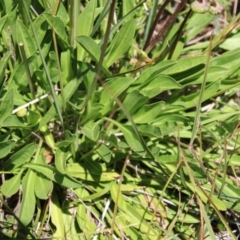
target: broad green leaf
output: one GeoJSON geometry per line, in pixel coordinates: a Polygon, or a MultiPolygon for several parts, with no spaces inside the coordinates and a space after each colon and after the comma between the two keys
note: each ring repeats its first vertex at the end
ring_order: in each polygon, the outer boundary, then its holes
{"type": "MultiPolygon", "coordinates": [[[[100,58],[101,51],[99,47],[92,38],[85,36],[80,36],[76,38],[77,42],[87,51],[92,59],[98,63],[100,58]]],[[[102,70],[106,76],[110,76],[111,74],[109,72],[106,64],[105,61],[103,61],[102,70]]]]}
{"type": "Polygon", "coordinates": [[[84,125],[89,122],[97,120],[102,116],[102,112],[101,111],[103,110],[104,106],[100,103],[96,103],[92,105],[89,104],[88,109],[87,111],[83,113],[82,118],[80,124],[83,125],[84,125]]]}
{"type": "Polygon", "coordinates": [[[153,126],[152,124],[147,124],[149,125],[142,125],[138,126],[138,129],[140,133],[144,136],[153,137],[159,138],[162,137],[162,134],[160,130],[157,126],[153,126]]]}
{"type": "Polygon", "coordinates": [[[108,147],[103,144],[98,148],[97,148],[96,152],[97,150],[97,152],[100,156],[105,162],[110,162],[111,158],[111,156],[112,152],[110,151],[108,147]]]}
{"type": "Polygon", "coordinates": [[[31,56],[35,53],[37,49],[35,45],[35,43],[28,30],[24,24],[20,21],[18,19],[16,23],[17,35],[17,43],[23,43],[24,49],[26,53],[27,58],[31,56]]]}
{"type": "Polygon", "coordinates": [[[123,25],[118,33],[116,33],[112,41],[111,40],[110,48],[106,56],[106,63],[108,67],[110,66],[124,54],[127,52],[131,45],[135,34],[136,23],[136,19],[132,19],[123,25]]]}
{"type": "MultiPolygon", "coordinates": [[[[123,16],[125,16],[131,11],[132,11],[135,5],[135,1],[133,0],[129,0],[127,1],[123,1],[122,4],[122,12],[123,16]]],[[[132,18],[133,18],[133,17],[135,13],[133,13],[127,17],[128,20],[132,18]]]]}
{"type": "Polygon", "coordinates": [[[123,104],[127,109],[130,112],[128,113],[134,114],[137,110],[143,106],[148,102],[149,98],[145,96],[141,93],[140,94],[139,90],[135,90],[127,94],[125,100],[124,98],[123,104]]]}
{"type": "Polygon", "coordinates": [[[15,141],[11,140],[7,140],[9,141],[0,142],[0,159],[4,158],[5,157],[10,153],[12,149],[15,145],[16,144],[15,141]]]}
{"type": "MultiPolygon", "coordinates": [[[[90,0],[85,7],[81,14],[79,15],[78,20],[78,30],[77,35],[80,36],[90,36],[91,30],[92,30],[95,17],[95,13],[97,1],[95,0],[90,0]]],[[[84,54],[85,50],[80,46],[78,44],[77,53],[78,57],[76,58],[80,61],[82,61],[84,58],[84,54]]]]}
{"type": "Polygon", "coordinates": [[[138,110],[137,113],[132,116],[133,119],[136,124],[151,123],[161,111],[165,106],[165,103],[163,102],[156,102],[158,103],[148,104],[150,105],[145,105],[138,110]]]}
{"type": "MultiPolygon", "coordinates": [[[[180,99],[174,103],[181,105],[182,104],[187,108],[193,107],[197,104],[199,96],[199,92],[195,93],[194,93],[187,96],[180,96],[180,99]]],[[[202,102],[207,101],[205,100],[209,99],[215,95],[218,90],[221,83],[221,81],[217,81],[210,84],[205,88],[203,96],[202,102]]]]}
{"type": "Polygon", "coordinates": [[[99,123],[92,122],[88,122],[87,124],[83,126],[82,130],[83,134],[89,138],[90,139],[94,141],[96,141],[99,135],[99,132],[100,128],[98,124],[99,123]]]}
{"type": "Polygon", "coordinates": [[[53,182],[45,177],[43,174],[39,173],[37,173],[36,176],[35,193],[36,197],[38,197],[40,199],[44,199],[46,200],[50,195],[53,189],[53,182]]]}
{"type": "Polygon", "coordinates": [[[229,163],[232,167],[233,166],[239,167],[240,165],[240,156],[238,155],[234,155],[236,154],[232,155],[229,161],[229,163]]]}
{"type": "MultiPolygon", "coordinates": [[[[218,80],[226,78],[229,74],[229,70],[227,68],[218,66],[212,66],[208,68],[208,73],[206,81],[209,82],[214,82],[218,80]]],[[[203,83],[204,75],[202,74],[200,74],[200,76],[193,77],[192,79],[190,78],[185,78],[181,80],[181,84],[184,84],[185,86],[190,85],[203,83]]]]}
{"type": "Polygon", "coordinates": [[[17,192],[20,188],[20,183],[22,172],[22,171],[18,173],[18,174],[11,178],[5,181],[1,186],[1,191],[5,196],[10,197],[16,193],[17,193],[17,192]]]}
{"type": "Polygon", "coordinates": [[[7,170],[12,170],[18,167],[27,162],[29,162],[34,153],[36,149],[36,144],[34,143],[32,143],[25,146],[18,151],[8,159],[4,162],[4,169],[7,170]]]}
{"type": "Polygon", "coordinates": [[[160,62],[154,65],[155,66],[148,67],[143,70],[141,74],[136,81],[135,84],[143,84],[150,79],[154,78],[158,75],[163,71],[168,68],[177,63],[176,61],[168,60],[166,61],[160,62]]]}
{"type": "Polygon", "coordinates": [[[181,59],[174,65],[161,72],[163,74],[170,75],[183,72],[190,69],[195,67],[201,64],[205,64],[206,60],[206,57],[204,56],[194,56],[196,57],[187,58],[183,58],[181,59]]]}
{"type": "Polygon", "coordinates": [[[55,155],[55,164],[56,168],[61,174],[65,174],[66,170],[66,164],[67,158],[69,154],[67,151],[62,148],[57,148],[55,155]]]}
{"type": "Polygon", "coordinates": [[[11,128],[24,129],[33,128],[31,127],[33,126],[29,125],[24,124],[21,120],[20,122],[20,118],[15,115],[13,115],[8,117],[3,121],[2,126],[2,127],[11,128]]]}
{"type": "Polygon", "coordinates": [[[238,63],[239,63],[238,61],[240,57],[240,49],[238,48],[239,49],[235,50],[228,51],[221,55],[217,57],[212,59],[210,62],[210,66],[218,66],[223,67],[229,69],[234,68],[232,67],[237,66],[239,67],[238,63]]]}
{"type": "Polygon", "coordinates": [[[101,97],[105,99],[110,99],[116,97],[118,97],[123,91],[127,90],[127,89],[135,80],[134,78],[126,77],[115,77],[109,81],[108,80],[104,86],[105,90],[104,92],[103,92],[101,97]]]}
{"type": "Polygon", "coordinates": [[[49,179],[57,183],[62,186],[69,188],[78,188],[82,187],[81,183],[74,179],[66,175],[63,175],[58,172],[54,167],[43,164],[25,164],[24,166],[25,168],[29,168],[38,172],[42,174],[48,178],[49,179]]]}
{"type": "Polygon", "coordinates": [[[68,38],[67,33],[66,33],[64,24],[60,18],[47,13],[44,13],[43,16],[51,27],[61,40],[62,43],[64,47],[68,48],[68,38]]]}
{"type": "Polygon", "coordinates": [[[141,90],[140,90],[142,94],[150,98],[151,98],[158,95],[159,94],[164,91],[172,89],[180,89],[183,87],[178,83],[171,77],[164,75],[160,74],[147,83],[142,86],[141,85],[141,90]]]}
{"type": "Polygon", "coordinates": [[[138,138],[135,132],[132,127],[133,126],[128,126],[126,125],[124,126],[120,124],[118,124],[118,126],[123,133],[125,139],[131,149],[136,152],[144,152],[144,151],[143,147],[138,138]]]}
{"type": "MultiPolygon", "coordinates": [[[[56,148],[60,148],[67,147],[76,141],[76,137],[74,135],[73,137],[69,137],[68,139],[61,141],[57,142],[55,145],[56,148]]],[[[71,136],[71,133],[68,131],[66,131],[69,136],[71,136]]]]}
{"type": "Polygon", "coordinates": [[[238,48],[239,48],[238,43],[240,40],[240,33],[237,33],[232,36],[224,40],[219,46],[220,47],[226,50],[234,50],[238,48]]]}
{"type": "Polygon", "coordinates": [[[2,127],[2,124],[6,118],[12,115],[13,105],[13,89],[12,89],[8,91],[4,96],[1,102],[0,107],[0,127],[2,127]]]}
{"type": "Polygon", "coordinates": [[[122,132],[127,143],[132,150],[139,153],[143,153],[144,151],[144,149],[140,141],[140,140],[137,135],[132,126],[120,124],[120,123],[112,119],[111,118],[111,122],[113,122],[122,132]]]}
{"type": "Polygon", "coordinates": [[[28,170],[22,181],[22,199],[20,207],[19,216],[18,216],[21,222],[26,226],[29,224],[33,217],[35,208],[36,201],[35,196],[35,192],[34,194],[36,175],[30,170],[28,170]]]}
{"type": "Polygon", "coordinates": [[[51,212],[50,210],[51,220],[54,225],[55,225],[56,229],[55,233],[53,234],[53,238],[63,239],[65,235],[65,229],[62,216],[63,214],[58,198],[58,197],[55,190],[52,193],[51,197],[50,206],[51,212]]]}

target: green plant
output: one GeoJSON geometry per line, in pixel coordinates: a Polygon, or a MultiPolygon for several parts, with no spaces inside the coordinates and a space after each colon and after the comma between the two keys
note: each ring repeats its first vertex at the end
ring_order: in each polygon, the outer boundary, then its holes
{"type": "Polygon", "coordinates": [[[172,5],[169,0],[163,1],[102,1],[44,1],[13,1],[5,0],[0,3],[1,54],[0,67],[1,100],[0,104],[0,158],[2,162],[1,202],[3,210],[0,226],[4,235],[16,239],[37,239],[41,238],[62,239],[193,239],[216,239],[216,232],[221,231],[213,227],[222,225],[232,238],[237,239],[223,213],[229,211],[233,216],[240,210],[237,174],[239,163],[238,117],[239,64],[240,50],[237,46],[239,31],[237,27],[238,16],[228,16],[228,25],[222,26],[217,20],[222,16],[215,16],[210,8],[220,4],[229,9],[223,1],[212,1],[204,15],[193,13],[186,0],[172,5]],[[167,12],[167,19],[158,33],[153,36],[163,12],[167,12]],[[207,27],[212,27],[206,38],[199,41],[207,27]]]}

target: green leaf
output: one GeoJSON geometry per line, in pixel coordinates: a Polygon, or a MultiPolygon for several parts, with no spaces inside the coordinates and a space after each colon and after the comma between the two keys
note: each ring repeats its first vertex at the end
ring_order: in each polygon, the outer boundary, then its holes
{"type": "MultiPolygon", "coordinates": [[[[88,52],[90,56],[94,61],[98,63],[100,58],[101,51],[99,47],[92,38],[91,38],[87,36],[78,36],[80,37],[76,37],[77,42],[88,52]]],[[[103,61],[102,70],[106,76],[110,76],[111,74],[109,72],[106,64],[105,61],[103,61]]]]}
{"type": "Polygon", "coordinates": [[[176,64],[170,67],[163,71],[162,70],[162,74],[170,75],[173,74],[180,73],[195,67],[201,65],[201,64],[205,64],[206,60],[206,57],[204,56],[194,56],[196,57],[187,58],[183,58],[179,60],[176,64]]]}
{"type": "Polygon", "coordinates": [[[112,41],[111,40],[110,48],[107,54],[106,58],[106,62],[107,66],[110,66],[117,60],[125,53],[127,52],[131,45],[135,34],[136,23],[136,19],[132,19],[123,25],[118,33],[116,33],[112,41]]]}
{"type": "Polygon", "coordinates": [[[12,115],[13,105],[13,89],[12,89],[8,91],[4,96],[1,102],[0,109],[0,126],[1,128],[2,124],[6,118],[12,115]]]}
{"type": "Polygon", "coordinates": [[[8,17],[8,15],[6,15],[0,18],[0,32],[2,32],[2,30],[8,17]]]}
{"type": "Polygon", "coordinates": [[[4,158],[5,157],[10,153],[12,149],[15,145],[16,144],[15,141],[11,140],[7,140],[9,141],[0,142],[0,159],[4,158]]]}
{"type": "Polygon", "coordinates": [[[119,191],[119,186],[116,184],[112,184],[111,191],[110,189],[111,196],[113,200],[118,207],[122,209],[125,209],[126,208],[123,196],[121,191],[119,191]]]}
{"type": "Polygon", "coordinates": [[[30,161],[31,158],[36,150],[36,144],[34,143],[32,143],[25,146],[18,151],[8,159],[4,162],[4,169],[7,170],[12,170],[16,168],[17,168],[25,163],[30,161]]]}
{"type": "MultiPolygon", "coordinates": [[[[78,28],[77,36],[90,36],[91,30],[92,30],[95,17],[95,13],[97,1],[95,0],[90,0],[87,4],[82,12],[79,16],[78,21],[78,26],[82,26],[78,28]]],[[[77,57],[79,61],[82,61],[84,58],[84,54],[85,50],[80,46],[78,44],[77,53],[78,57],[77,57]]]]}
{"type": "Polygon", "coordinates": [[[138,112],[132,116],[133,119],[136,124],[151,123],[161,111],[165,106],[165,103],[163,102],[158,102],[156,103],[151,104],[147,105],[144,105],[144,106],[140,108],[138,112]]]}
{"type": "Polygon", "coordinates": [[[111,158],[111,156],[112,152],[110,151],[108,147],[102,144],[96,151],[97,151],[97,152],[101,157],[102,158],[103,158],[105,162],[110,162],[111,158]]]}
{"type": "Polygon", "coordinates": [[[116,183],[112,182],[108,184],[107,185],[104,189],[99,191],[95,193],[82,198],[81,197],[82,201],[84,201],[93,200],[98,198],[108,193],[110,190],[113,184],[114,184],[116,183]]]}
{"type": "Polygon", "coordinates": [[[218,189],[221,189],[221,188],[224,183],[224,187],[222,188],[222,193],[226,196],[230,198],[236,199],[240,199],[240,190],[229,182],[226,182],[222,180],[224,179],[216,178],[216,187],[217,185],[218,189]]]}
{"type": "Polygon", "coordinates": [[[127,94],[127,95],[123,102],[123,105],[126,107],[130,114],[133,114],[140,108],[148,102],[149,98],[145,96],[138,90],[135,90],[131,92],[127,94]]]}
{"type": "Polygon", "coordinates": [[[183,87],[178,83],[171,77],[165,75],[159,74],[157,76],[147,83],[144,83],[143,86],[140,86],[141,90],[140,90],[142,94],[150,98],[151,98],[158,95],[159,94],[164,91],[174,89],[180,89],[183,87]]]}
{"type": "Polygon", "coordinates": [[[24,24],[20,21],[18,19],[16,23],[17,35],[17,43],[23,43],[27,58],[31,56],[35,53],[37,49],[33,40],[28,30],[24,24]]]}
{"type": "MultiPolygon", "coordinates": [[[[132,8],[133,9],[135,5],[135,1],[133,0],[129,0],[127,1],[123,1],[122,4],[122,8],[123,16],[127,15],[131,10],[132,12],[132,8]]],[[[133,17],[134,13],[131,14],[131,15],[126,18],[129,19],[133,17]]]]}
{"type": "Polygon", "coordinates": [[[68,38],[67,33],[66,33],[64,24],[61,19],[57,16],[52,16],[51,14],[45,13],[44,12],[43,16],[51,27],[61,40],[62,43],[65,48],[69,47],[68,46],[68,38]]]}
{"type": "Polygon", "coordinates": [[[56,238],[63,239],[65,235],[65,229],[63,219],[62,217],[63,213],[59,202],[58,197],[55,191],[53,191],[52,194],[50,205],[51,212],[50,210],[51,220],[54,225],[55,225],[56,229],[55,233],[53,234],[53,238],[56,238]]]}
{"type": "Polygon", "coordinates": [[[43,174],[39,173],[36,174],[36,179],[37,187],[35,187],[35,192],[36,196],[40,199],[47,199],[50,195],[53,189],[53,182],[45,177],[43,174]]]}
{"type": "Polygon", "coordinates": [[[10,56],[10,52],[8,52],[1,58],[0,63],[0,87],[1,89],[4,79],[5,69],[8,63],[8,61],[11,55],[10,56]]]}
{"type": "Polygon", "coordinates": [[[142,133],[143,136],[154,137],[158,138],[162,137],[162,134],[159,128],[155,126],[151,125],[141,125],[137,127],[139,128],[138,129],[140,133],[142,133]]]}
{"type": "MultiPolygon", "coordinates": [[[[24,88],[25,90],[28,85],[26,69],[24,63],[25,62],[21,62],[18,66],[14,68],[13,79],[14,83],[16,84],[19,91],[23,90],[24,88]]],[[[28,60],[28,64],[30,71],[30,73],[34,73],[33,72],[36,66],[37,56],[37,54],[33,54],[35,55],[31,55],[27,60],[28,60]]]]}
{"type": "MultiPolygon", "coordinates": [[[[186,108],[194,107],[198,101],[199,96],[199,92],[195,93],[194,93],[187,96],[180,96],[180,98],[179,100],[174,103],[179,105],[183,104],[186,108]]],[[[202,102],[207,101],[205,100],[209,99],[215,95],[219,88],[221,84],[221,81],[217,81],[210,84],[205,88],[203,96],[202,102]]]]}
{"type": "Polygon", "coordinates": [[[42,14],[38,16],[37,17],[34,21],[33,24],[33,28],[36,29],[37,29],[37,35],[39,44],[41,44],[47,32],[48,28],[48,24],[45,18],[44,19],[44,14],[42,14]]]}
{"type": "Polygon", "coordinates": [[[29,163],[31,164],[25,164],[24,167],[32,169],[42,174],[48,178],[49,179],[57,183],[62,186],[69,188],[78,188],[82,187],[81,183],[74,179],[66,175],[63,175],[60,173],[53,167],[43,164],[33,164],[29,163]]]}
{"type": "Polygon", "coordinates": [[[67,158],[69,154],[64,148],[57,148],[55,155],[55,164],[56,168],[60,173],[65,174],[66,170],[66,164],[67,158]]]}
{"type": "MultiPolygon", "coordinates": [[[[75,79],[77,78],[73,79],[68,83],[64,89],[64,92],[65,100],[69,100],[75,92],[82,80],[83,79],[75,79]]],[[[52,105],[48,111],[47,112],[42,119],[39,124],[39,129],[48,123],[56,114],[56,108],[52,105]]],[[[63,104],[62,101],[62,97],[59,95],[57,98],[58,104],[60,108],[61,108],[63,104]]],[[[83,70],[83,72],[81,73],[85,74],[87,70],[83,70]]]]}
{"type": "Polygon", "coordinates": [[[99,127],[98,123],[92,122],[88,122],[87,124],[83,126],[82,130],[83,134],[89,138],[90,139],[94,141],[96,141],[98,139],[100,127],[99,127]]]}
{"type": "Polygon", "coordinates": [[[111,98],[118,97],[123,91],[127,90],[127,89],[135,80],[134,78],[126,77],[114,77],[116,78],[112,78],[109,82],[108,80],[104,86],[105,86],[105,91],[101,94],[104,96],[101,96],[108,99],[111,98]]]}
{"type": "Polygon", "coordinates": [[[32,128],[32,126],[31,125],[27,125],[25,124],[21,121],[20,121],[19,117],[15,116],[17,115],[13,115],[8,117],[3,121],[2,126],[3,127],[10,128],[25,129],[32,128]]]}
{"type": "MultiPolygon", "coordinates": [[[[205,203],[209,200],[208,199],[207,197],[203,192],[200,187],[197,187],[197,189],[194,189],[193,185],[187,182],[186,181],[187,186],[194,192],[197,193],[201,200],[205,203]]],[[[211,196],[211,201],[214,203],[218,210],[222,211],[226,211],[227,210],[226,206],[223,201],[219,199],[214,195],[211,196]]],[[[207,194],[209,193],[205,191],[207,194]]]]}
{"type": "Polygon", "coordinates": [[[27,226],[30,222],[32,219],[34,214],[36,201],[35,196],[34,190],[35,186],[36,175],[30,170],[28,170],[28,171],[24,177],[22,183],[22,199],[20,207],[19,216],[18,216],[23,225],[27,226]]]}
{"type": "Polygon", "coordinates": [[[117,125],[123,133],[125,139],[131,149],[136,152],[143,153],[144,151],[144,149],[138,137],[132,127],[133,126],[128,126],[126,125],[124,126],[120,124],[117,124],[117,125]]]}
{"type": "Polygon", "coordinates": [[[93,164],[88,161],[87,163],[83,164],[75,163],[67,164],[67,171],[66,169],[67,174],[73,177],[78,178],[84,180],[98,182],[112,181],[119,177],[119,174],[113,171],[112,171],[105,169],[101,166],[95,162],[93,164]]]}
{"type": "Polygon", "coordinates": [[[163,62],[162,61],[158,63],[153,66],[145,68],[137,80],[136,80],[135,84],[143,84],[150,79],[154,78],[166,69],[167,69],[178,62],[170,60],[163,61],[163,62]]]}
{"type": "Polygon", "coordinates": [[[8,180],[5,181],[1,186],[1,191],[5,196],[10,197],[16,193],[17,193],[17,192],[20,188],[20,183],[22,172],[22,171],[20,172],[16,175],[8,180]]]}

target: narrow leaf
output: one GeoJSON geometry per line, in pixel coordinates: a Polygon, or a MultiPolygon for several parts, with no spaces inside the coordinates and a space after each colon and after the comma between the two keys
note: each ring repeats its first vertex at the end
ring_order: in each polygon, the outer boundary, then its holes
{"type": "Polygon", "coordinates": [[[3,122],[7,117],[12,115],[13,105],[14,107],[13,98],[13,89],[12,89],[8,91],[4,96],[1,103],[0,108],[0,127],[1,127],[3,122]]]}
{"type": "Polygon", "coordinates": [[[62,216],[63,215],[62,210],[59,203],[58,197],[55,191],[53,191],[52,194],[50,205],[50,207],[51,211],[50,211],[52,223],[54,224],[56,228],[56,232],[53,234],[53,238],[56,238],[63,239],[65,235],[65,233],[64,229],[65,229],[62,216]]]}
{"type": "MultiPolygon", "coordinates": [[[[94,19],[95,12],[96,8],[97,1],[95,0],[90,0],[87,4],[82,12],[79,16],[78,21],[78,31],[77,35],[80,36],[90,36],[91,31],[93,27],[94,19]]],[[[85,51],[82,47],[78,45],[77,51],[78,53],[78,60],[81,61],[83,60],[85,51]]]]}

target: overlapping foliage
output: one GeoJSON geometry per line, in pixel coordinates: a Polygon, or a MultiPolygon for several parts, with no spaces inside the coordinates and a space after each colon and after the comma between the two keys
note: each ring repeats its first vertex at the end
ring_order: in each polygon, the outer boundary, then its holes
{"type": "Polygon", "coordinates": [[[1,55],[0,66],[0,115],[1,203],[2,208],[0,224],[2,236],[19,239],[194,239],[216,239],[219,232],[226,231],[233,240],[238,226],[230,224],[236,220],[240,208],[239,201],[240,197],[238,171],[240,162],[238,151],[240,146],[238,137],[239,121],[239,60],[240,56],[238,20],[240,15],[231,14],[231,2],[217,1],[224,5],[226,15],[199,14],[191,11],[188,1],[139,1],[135,0],[111,1],[58,1],[53,0],[23,1],[4,0],[0,4],[1,55]],[[151,33],[159,24],[162,30],[154,38],[151,33]],[[166,20],[155,21],[161,10],[166,20]]]}

